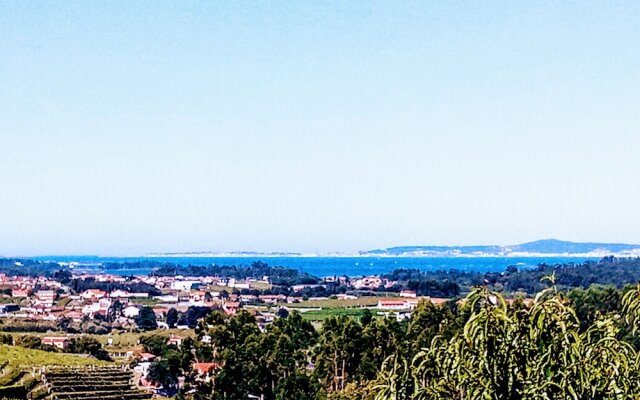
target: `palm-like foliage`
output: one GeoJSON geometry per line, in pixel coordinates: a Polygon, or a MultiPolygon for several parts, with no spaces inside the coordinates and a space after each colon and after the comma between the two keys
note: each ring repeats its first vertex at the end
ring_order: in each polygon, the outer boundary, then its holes
{"type": "MultiPolygon", "coordinates": [[[[531,307],[510,307],[501,296],[484,288],[475,289],[465,300],[473,312],[461,332],[448,341],[441,335],[435,337],[430,346],[419,352],[411,361],[411,368],[404,368],[403,360],[389,358],[378,380],[376,400],[395,400],[408,398],[405,394],[411,392],[414,400],[458,399],[473,400],[514,400],[518,399],[555,400],[640,399],[640,372],[638,355],[631,345],[618,339],[618,330],[612,318],[596,320],[584,333],[580,333],[580,322],[567,301],[553,286],[539,293],[531,307]],[[413,390],[409,391],[401,384],[408,373],[413,377],[413,390]]],[[[640,330],[640,287],[628,292],[623,299],[625,319],[640,330]]]]}

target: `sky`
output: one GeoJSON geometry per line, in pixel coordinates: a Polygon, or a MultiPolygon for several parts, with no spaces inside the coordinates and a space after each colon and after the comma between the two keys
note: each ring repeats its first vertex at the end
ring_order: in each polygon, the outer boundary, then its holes
{"type": "Polygon", "coordinates": [[[155,252],[218,251],[350,251],[402,245],[439,244],[513,244],[547,237],[570,240],[640,243],[640,2],[522,1],[239,1],[33,2],[1,0],[0,5],[0,255],[38,255],[69,254],[134,255],[155,252]]]}

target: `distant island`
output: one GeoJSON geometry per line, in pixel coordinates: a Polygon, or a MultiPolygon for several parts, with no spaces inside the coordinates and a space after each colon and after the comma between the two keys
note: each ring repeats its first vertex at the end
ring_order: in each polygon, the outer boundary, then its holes
{"type": "Polygon", "coordinates": [[[482,245],[460,246],[432,246],[428,245],[406,246],[399,246],[382,249],[365,250],[353,253],[312,253],[282,252],[253,252],[249,251],[237,252],[198,252],[176,253],[157,253],[146,255],[150,257],[286,257],[560,257],[597,258],[612,255],[618,257],[640,257],[640,245],[613,243],[573,242],[554,239],[546,239],[515,245],[482,245]]]}
{"type": "Polygon", "coordinates": [[[438,257],[449,256],[501,256],[524,257],[529,256],[536,257],[555,256],[582,257],[603,257],[609,255],[621,257],[640,257],[640,245],[612,243],[594,243],[590,242],[582,243],[549,239],[545,239],[516,245],[505,246],[495,245],[460,246],[405,246],[366,251],[361,253],[367,255],[398,256],[434,256],[438,257]]]}

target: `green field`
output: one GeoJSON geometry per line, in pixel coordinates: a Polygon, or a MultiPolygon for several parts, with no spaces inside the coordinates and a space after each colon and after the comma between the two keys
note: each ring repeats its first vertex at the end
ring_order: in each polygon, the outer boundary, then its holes
{"type": "Polygon", "coordinates": [[[132,298],[130,303],[136,304],[140,304],[138,305],[153,307],[161,303],[161,301],[156,299],[150,298],[132,298]]]}
{"type": "Polygon", "coordinates": [[[46,365],[105,365],[110,363],[90,358],[69,354],[61,353],[57,353],[39,350],[28,349],[18,346],[0,345],[0,365],[17,366],[23,366],[28,367],[46,365]]]}
{"type": "Polygon", "coordinates": [[[137,332],[128,332],[109,335],[91,335],[94,337],[105,346],[106,350],[129,350],[137,345],[141,337],[151,335],[159,335],[169,337],[171,334],[182,337],[193,337],[195,334],[193,330],[184,330],[172,329],[166,330],[158,330],[141,333],[137,332]],[[107,346],[108,340],[109,338],[113,339],[112,346],[107,346]]]}
{"type": "MultiPolygon", "coordinates": [[[[299,303],[287,304],[287,307],[293,310],[298,309],[311,309],[302,313],[303,318],[310,321],[321,322],[329,317],[342,316],[346,316],[358,318],[362,316],[365,309],[376,307],[381,297],[368,296],[355,299],[338,299],[316,300],[303,301],[299,303]]],[[[407,300],[396,296],[383,297],[386,299],[393,300],[407,300]]],[[[373,309],[372,314],[376,315],[377,310],[373,309]]]]}
{"type": "Polygon", "coordinates": [[[289,308],[342,308],[365,307],[377,306],[379,298],[377,297],[361,297],[357,299],[338,299],[316,300],[303,301],[299,303],[294,303],[285,305],[289,308]]]}
{"type": "Polygon", "coordinates": [[[321,322],[330,317],[345,316],[359,318],[363,315],[366,309],[362,308],[326,308],[328,309],[315,310],[307,311],[301,314],[303,319],[311,321],[317,321],[321,322]]]}
{"type": "Polygon", "coordinates": [[[40,337],[51,336],[68,336],[72,338],[78,336],[86,336],[94,338],[98,341],[109,351],[121,351],[130,350],[138,345],[140,337],[155,334],[165,336],[168,338],[172,334],[183,337],[193,337],[195,331],[191,330],[166,329],[164,330],[157,330],[146,332],[133,332],[113,333],[109,335],[82,334],[82,335],[67,334],[63,332],[45,333],[12,333],[13,337],[24,336],[36,336],[40,337]],[[112,345],[108,347],[108,339],[112,339],[112,345]]]}

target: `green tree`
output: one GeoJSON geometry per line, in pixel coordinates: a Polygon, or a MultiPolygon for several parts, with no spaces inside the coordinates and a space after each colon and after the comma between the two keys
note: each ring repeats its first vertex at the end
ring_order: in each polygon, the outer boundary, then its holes
{"type": "Polygon", "coordinates": [[[157,323],[156,316],[152,308],[148,307],[142,307],[138,316],[137,316],[135,321],[139,329],[144,330],[154,330],[158,327],[157,323]]]}
{"type": "Polygon", "coordinates": [[[82,353],[89,354],[93,356],[97,359],[105,361],[112,361],[112,360],[107,351],[103,347],[101,343],[96,339],[92,337],[86,336],[82,336],[71,340],[67,351],[71,353],[82,353]]]}
{"type": "Polygon", "coordinates": [[[9,334],[0,334],[0,344],[12,345],[13,343],[13,337],[9,334]]]}
{"type": "Polygon", "coordinates": [[[23,335],[17,337],[15,341],[15,345],[31,349],[42,349],[42,341],[39,337],[30,335],[23,335]]]}
{"type": "Polygon", "coordinates": [[[171,328],[175,328],[176,325],[178,321],[179,317],[177,310],[174,308],[170,308],[167,313],[166,320],[167,325],[171,328]]]}
{"type": "MultiPolygon", "coordinates": [[[[472,311],[461,333],[448,340],[441,335],[436,336],[430,346],[416,355],[409,370],[415,384],[413,400],[457,399],[476,399],[499,400],[536,399],[579,400],[637,398],[640,394],[638,387],[639,373],[636,353],[632,346],[618,339],[619,330],[611,318],[599,319],[584,332],[580,333],[580,322],[567,300],[553,287],[539,293],[532,307],[509,307],[503,297],[484,288],[475,289],[465,300],[472,311]]],[[[378,379],[376,400],[404,399],[410,388],[405,377],[407,369],[395,359],[386,364],[378,379]]],[[[640,298],[639,292],[629,295],[628,308],[630,315],[636,312],[632,299],[640,298]]]]}
{"type": "Polygon", "coordinates": [[[148,334],[140,337],[139,341],[143,346],[145,351],[152,354],[156,356],[162,356],[168,349],[168,338],[166,335],[154,334],[148,334]]]}

